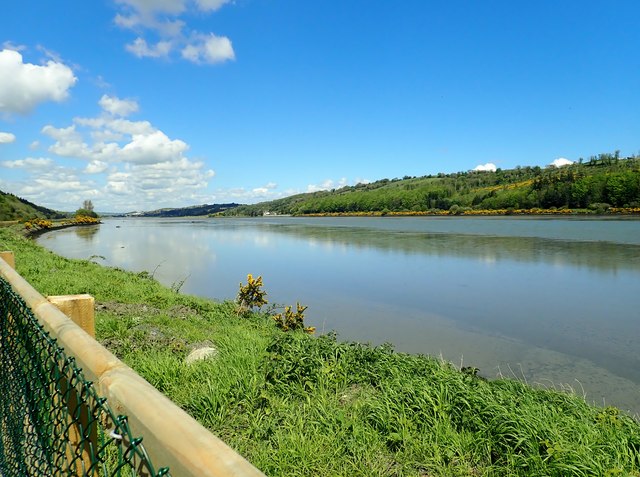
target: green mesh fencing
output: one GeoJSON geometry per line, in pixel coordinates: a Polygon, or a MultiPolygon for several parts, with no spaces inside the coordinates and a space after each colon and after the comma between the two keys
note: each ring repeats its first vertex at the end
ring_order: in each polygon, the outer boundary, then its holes
{"type": "Polygon", "coordinates": [[[15,293],[7,282],[0,277],[0,477],[27,476],[170,476],[168,468],[155,470],[142,444],[142,438],[132,436],[125,416],[115,415],[75,363],[43,328],[20,296],[15,293]]]}

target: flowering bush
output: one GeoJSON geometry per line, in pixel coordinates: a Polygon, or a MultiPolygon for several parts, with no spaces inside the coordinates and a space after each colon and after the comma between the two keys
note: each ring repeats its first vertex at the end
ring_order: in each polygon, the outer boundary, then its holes
{"type": "Polygon", "coordinates": [[[268,303],[266,296],[266,291],[262,290],[263,282],[262,277],[258,276],[255,280],[251,274],[247,274],[247,285],[240,284],[239,291],[236,302],[239,306],[239,312],[246,312],[255,308],[259,308],[268,303]]]}
{"type": "Polygon", "coordinates": [[[90,216],[78,215],[77,215],[71,223],[76,224],[97,224],[101,222],[98,218],[90,216]]]}
{"type": "Polygon", "coordinates": [[[296,330],[300,330],[310,334],[315,332],[315,327],[304,327],[304,312],[307,308],[307,306],[303,306],[299,303],[296,303],[296,312],[294,313],[291,306],[286,306],[284,312],[277,314],[271,317],[275,322],[277,327],[284,331],[296,330]]]}
{"type": "Polygon", "coordinates": [[[38,229],[48,229],[52,227],[53,227],[53,223],[49,220],[36,218],[31,220],[24,223],[25,229],[29,230],[33,228],[38,229]]]}

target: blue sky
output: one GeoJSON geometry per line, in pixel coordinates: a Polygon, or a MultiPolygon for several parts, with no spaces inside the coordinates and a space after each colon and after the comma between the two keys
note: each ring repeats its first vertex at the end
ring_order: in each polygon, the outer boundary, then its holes
{"type": "Polygon", "coordinates": [[[257,0],[32,0],[4,2],[0,19],[0,189],[58,210],[74,210],[90,198],[98,211],[128,211],[224,202],[252,203],[302,192],[388,178],[469,170],[487,164],[509,169],[518,165],[547,165],[561,157],[570,160],[619,149],[624,156],[640,152],[640,1],[507,1],[257,0]]]}

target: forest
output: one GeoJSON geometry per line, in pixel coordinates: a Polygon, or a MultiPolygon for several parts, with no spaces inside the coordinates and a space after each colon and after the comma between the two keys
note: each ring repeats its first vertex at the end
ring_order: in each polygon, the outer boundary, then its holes
{"type": "Polygon", "coordinates": [[[242,215],[255,216],[269,214],[307,215],[312,214],[406,213],[436,213],[444,211],[453,214],[472,213],[476,211],[538,211],[566,210],[599,213],[624,209],[632,212],[640,207],[640,155],[623,158],[617,152],[600,154],[562,167],[519,166],[513,169],[491,171],[474,171],[379,180],[368,184],[359,184],[329,191],[301,194],[273,201],[239,207],[226,211],[223,215],[242,215]]]}

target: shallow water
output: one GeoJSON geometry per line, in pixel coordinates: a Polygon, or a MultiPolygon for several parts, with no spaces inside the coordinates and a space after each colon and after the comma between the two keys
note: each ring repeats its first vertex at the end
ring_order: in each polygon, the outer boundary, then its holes
{"type": "Polygon", "coordinates": [[[263,276],[270,303],[308,305],[307,322],[322,331],[336,330],[341,339],[393,344],[400,351],[438,355],[457,364],[479,367],[485,376],[506,375],[557,388],[570,387],[591,402],[613,404],[640,414],[640,324],[640,220],[604,220],[563,218],[304,218],[275,217],[252,219],[108,219],[98,227],[68,229],[45,234],[38,242],[67,257],[87,259],[93,255],[105,256],[104,265],[151,273],[168,286],[186,280],[180,291],[220,299],[233,299],[248,273],[263,276]]]}

